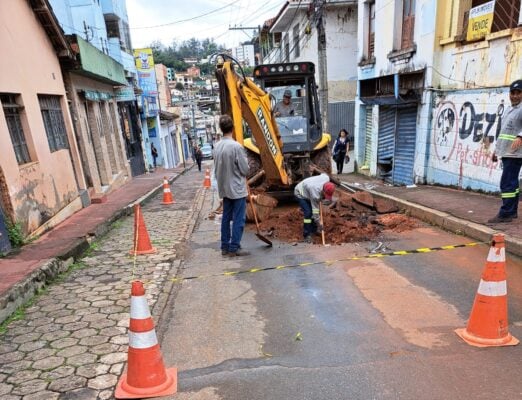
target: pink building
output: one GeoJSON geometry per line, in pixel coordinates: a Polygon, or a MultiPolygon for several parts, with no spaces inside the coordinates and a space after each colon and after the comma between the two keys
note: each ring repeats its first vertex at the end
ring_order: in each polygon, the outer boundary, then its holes
{"type": "Polygon", "coordinates": [[[0,53],[8,56],[2,63],[2,72],[0,76],[0,224],[10,221],[22,223],[25,233],[35,232],[64,219],[83,206],[79,189],[86,187],[68,106],[58,55],[68,58],[72,55],[71,49],[48,6],[47,0],[31,1],[0,1],[0,53]],[[32,7],[40,9],[37,14],[32,7]]]}
{"type": "Polygon", "coordinates": [[[192,67],[187,68],[187,75],[193,77],[200,77],[200,68],[199,68],[194,65],[190,66],[192,67]]]}

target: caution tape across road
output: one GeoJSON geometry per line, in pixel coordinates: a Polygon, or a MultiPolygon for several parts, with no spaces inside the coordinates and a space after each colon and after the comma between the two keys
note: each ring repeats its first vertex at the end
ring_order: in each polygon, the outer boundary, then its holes
{"type": "Polygon", "coordinates": [[[283,265],[268,267],[253,267],[248,269],[235,271],[226,271],[221,273],[205,275],[194,276],[174,278],[171,279],[172,282],[180,282],[192,280],[213,278],[214,277],[230,277],[244,274],[248,274],[274,270],[280,270],[318,265],[330,265],[339,262],[355,261],[360,260],[410,255],[417,254],[424,254],[434,252],[452,250],[461,248],[472,247],[489,243],[483,242],[471,242],[466,244],[439,246],[441,247],[424,248],[420,248],[412,250],[405,250],[381,253],[373,254],[362,256],[355,256],[332,260],[325,260],[288,265],[283,265]]]}

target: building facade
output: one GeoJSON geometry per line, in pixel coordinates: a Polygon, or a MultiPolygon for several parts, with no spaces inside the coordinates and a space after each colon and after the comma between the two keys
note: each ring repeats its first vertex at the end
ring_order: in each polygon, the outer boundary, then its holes
{"type": "Polygon", "coordinates": [[[255,57],[254,46],[251,44],[242,44],[242,45],[232,48],[232,56],[237,60],[244,66],[255,66],[255,57]]]}
{"type": "Polygon", "coordinates": [[[434,55],[435,30],[437,2],[432,0],[410,1],[403,0],[391,1],[359,1],[358,101],[356,105],[356,130],[355,147],[356,160],[359,170],[381,178],[392,184],[407,185],[425,182],[425,161],[429,151],[427,146],[430,126],[431,103],[433,98],[433,91],[425,89],[432,87],[432,62],[434,55]]]}
{"type": "Polygon", "coordinates": [[[522,29],[518,28],[520,13],[520,1],[396,1],[360,1],[359,32],[359,73],[358,102],[356,106],[356,159],[359,171],[381,178],[394,185],[406,185],[428,183],[491,192],[497,191],[501,172],[500,165],[491,161],[503,114],[509,105],[508,87],[511,81],[520,78],[521,65],[520,46],[522,29]]]}
{"type": "Polygon", "coordinates": [[[490,192],[497,192],[501,173],[500,163],[493,162],[491,158],[500,130],[503,115],[509,105],[509,83],[522,77],[522,30],[520,26],[520,0],[476,1],[462,1],[438,1],[437,28],[435,46],[436,52],[433,64],[433,79],[434,97],[431,106],[432,120],[426,171],[426,182],[490,192]]]}
{"type": "Polygon", "coordinates": [[[70,114],[58,55],[67,60],[73,57],[73,53],[45,0],[17,1],[0,2],[0,50],[15,62],[5,62],[0,75],[0,149],[0,225],[5,225],[6,220],[12,223],[20,223],[25,234],[38,233],[55,225],[82,207],[82,190],[86,187],[70,114]],[[36,69],[34,60],[39,60],[36,69]]]}

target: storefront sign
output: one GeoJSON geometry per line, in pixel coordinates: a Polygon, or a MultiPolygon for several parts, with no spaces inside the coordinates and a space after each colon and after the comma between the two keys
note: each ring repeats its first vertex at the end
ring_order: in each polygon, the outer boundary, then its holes
{"type": "Polygon", "coordinates": [[[134,88],[131,86],[124,86],[126,87],[122,87],[115,90],[115,98],[117,102],[134,101],[136,98],[134,92],[134,88]]]}
{"type": "Polygon", "coordinates": [[[137,69],[139,87],[142,89],[142,96],[143,98],[145,117],[155,117],[158,113],[157,101],[158,93],[156,78],[154,67],[154,62],[152,53],[152,49],[148,48],[138,49],[134,50],[134,56],[137,69]]]}
{"type": "Polygon", "coordinates": [[[111,100],[113,96],[109,93],[102,92],[90,90],[83,90],[82,92],[87,100],[94,101],[104,101],[111,100]]]}

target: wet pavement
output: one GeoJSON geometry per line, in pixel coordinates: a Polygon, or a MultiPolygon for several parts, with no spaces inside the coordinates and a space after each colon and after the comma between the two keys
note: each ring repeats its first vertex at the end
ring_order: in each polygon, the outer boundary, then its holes
{"type": "MultiPolygon", "coordinates": [[[[168,366],[179,368],[179,393],[167,398],[184,400],[329,399],[489,399],[498,392],[507,398],[518,398],[522,394],[519,383],[522,376],[519,366],[522,347],[483,350],[467,346],[452,330],[465,326],[485,262],[488,245],[408,256],[321,263],[301,267],[177,282],[160,328],[164,357],[168,366]]],[[[329,247],[275,242],[272,250],[255,238],[252,229],[247,230],[243,244],[252,254],[248,257],[231,259],[220,256],[218,242],[218,221],[202,220],[195,228],[179,277],[221,274],[227,271],[239,271],[368,255],[368,250],[375,247],[376,242],[361,242],[329,247]]],[[[388,251],[462,244],[471,240],[422,224],[409,232],[389,233],[382,239],[388,251]]],[[[522,338],[522,262],[511,256],[508,261],[511,333],[522,338]]],[[[206,202],[202,215],[211,209],[206,202]]]]}
{"type": "MultiPolygon", "coordinates": [[[[219,251],[219,219],[207,219],[210,212],[220,203],[214,191],[202,189],[203,174],[193,170],[179,177],[171,186],[177,204],[169,206],[160,205],[161,192],[142,208],[156,254],[138,257],[136,266],[128,253],[132,245],[133,217],[123,218],[113,223],[108,234],[94,243],[72,272],[51,285],[0,336],[0,399],[110,399],[127,358],[130,280],[143,279],[156,324],[166,365],[178,367],[178,393],[170,398],[184,400],[331,399],[488,399],[497,394],[513,399],[522,397],[520,361],[522,348],[475,349],[463,343],[453,330],[466,325],[488,249],[487,245],[414,255],[345,261],[353,256],[365,256],[379,244],[373,240],[333,246],[282,243],[275,240],[273,248],[268,248],[256,238],[252,226],[247,227],[242,245],[253,253],[250,257],[224,258],[219,251]],[[304,264],[292,269],[281,268],[232,276],[221,276],[173,283],[173,278],[211,275],[296,264],[304,264]]],[[[381,250],[394,251],[468,243],[471,239],[420,223],[413,231],[387,233],[379,238],[381,250]]],[[[507,259],[509,297],[510,333],[522,339],[522,264],[516,256],[507,259]]]]}

